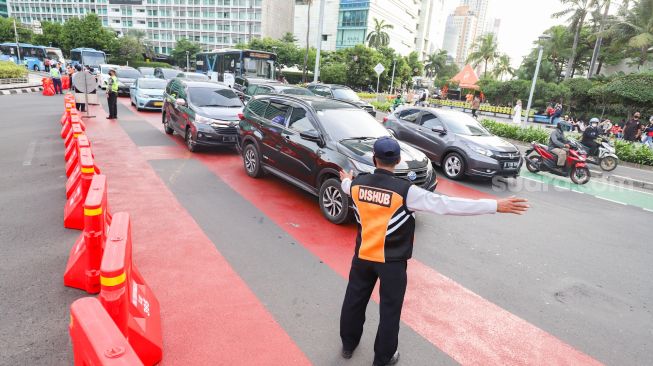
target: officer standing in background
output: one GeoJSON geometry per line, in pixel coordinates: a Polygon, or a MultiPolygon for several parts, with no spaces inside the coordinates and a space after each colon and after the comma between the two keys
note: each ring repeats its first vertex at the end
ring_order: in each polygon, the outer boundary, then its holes
{"type": "Polygon", "coordinates": [[[109,73],[109,78],[107,84],[107,89],[106,87],[107,93],[108,103],[109,115],[106,119],[117,119],[117,105],[118,85],[118,81],[116,75],[116,71],[110,68],[109,73]]]}
{"type": "Polygon", "coordinates": [[[350,359],[362,336],[366,308],[377,280],[380,279],[380,320],[374,346],[374,365],[394,365],[399,361],[398,338],[401,312],[407,283],[407,261],[412,255],[415,226],[414,212],[418,211],[449,215],[478,215],[498,212],[520,214],[528,210],[527,199],[513,198],[494,200],[486,199],[474,200],[441,196],[418,187],[405,180],[395,177],[394,168],[400,162],[401,152],[398,142],[389,136],[377,140],[374,145],[374,161],[376,168],[373,174],[360,174],[354,179],[351,172],[341,172],[342,189],[350,195],[353,201],[358,230],[356,245],[340,319],[340,335],[343,343],[342,357],[350,359]]]}

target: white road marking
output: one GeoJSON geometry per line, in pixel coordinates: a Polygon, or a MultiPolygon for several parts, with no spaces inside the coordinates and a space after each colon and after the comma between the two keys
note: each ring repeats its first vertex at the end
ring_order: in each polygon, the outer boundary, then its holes
{"type": "Polygon", "coordinates": [[[597,198],[614,203],[623,205],[627,205],[627,203],[625,203],[618,201],[606,198],[599,196],[594,196],[597,198]]]}
{"type": "Polygon", "coordinates": [[[653,212],[653,210],[652,209],[644,208],[642,209],[649,212],[653,212]]]}
{"type": "Polygon", "coordinates": [[[31,141],[26,152],[23,162],[23,166],[31,166],[32,162],[32,161],[34,157],[36,146],[37,140],[32,140],[34,141],[31,141]]]}

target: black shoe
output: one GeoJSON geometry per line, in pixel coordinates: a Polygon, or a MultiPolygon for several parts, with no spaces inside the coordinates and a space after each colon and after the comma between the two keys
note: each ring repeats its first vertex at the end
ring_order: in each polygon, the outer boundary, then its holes
{"type": "Polygon", "coordinates": [[[343,347],[341,354],[344,359],[351,359],[353,355],[353,350],[348,350],[344,348],[343,347]]]}
{"type": "Polygon", "coordinates": [[[392,357],[388,362],[384,364],[379,364],[375,363],[372,365],[377,366],[389,366],[397,364],[399,360],[400,356],[399,352],[397,350],[392,357]]]}
{"type": "Polygon", "coordinates": [[[106,119],[111,119],[114,117],[108,116],[107,115],[106,119]]]}

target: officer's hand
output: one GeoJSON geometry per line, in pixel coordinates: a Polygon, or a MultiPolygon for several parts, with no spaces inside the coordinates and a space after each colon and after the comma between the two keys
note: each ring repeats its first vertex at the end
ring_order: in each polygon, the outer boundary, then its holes
{"type": "Polygon", "coordinates": [[[527,204],[528,200],[527,199],[519,198],[513,196],[509,198],[497,200],[497,212],[502,213],[510,213],[522,215],[521,214],[527,211],[530,206],[527,204]]]}
{"type": "Polygon", "coordinates": [[[353,171],[346,172],[343,170],[341,170],[340,173],[340,180],[343,181],[346,179],[354,180],[353,179],[353,171]]]}

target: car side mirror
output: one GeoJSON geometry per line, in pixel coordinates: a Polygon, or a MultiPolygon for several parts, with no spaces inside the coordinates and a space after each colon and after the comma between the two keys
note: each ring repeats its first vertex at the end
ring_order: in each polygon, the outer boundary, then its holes
{"type": "Polygon", "coordinates": [[[310,141],[317,142],[315,143],[319,143],[323,142],[318,132],[313,130],[308,130],[310,131],[306,131],[300,132],[300,137],[305,140],[310,141]]]}
{"type": "Polygon", "coordinates": [[[441,135],[443,135],[447,133],[445,129],[443,127],[437,126],[432,128],[432,131],[441,135]]]}
{"type": "Polygon", "coordinates": [[[185,100],[181,98],[177,98],[175,101],[176,105],[180,106],[184,106],[186,105],[186,101],[185,100]]]}

